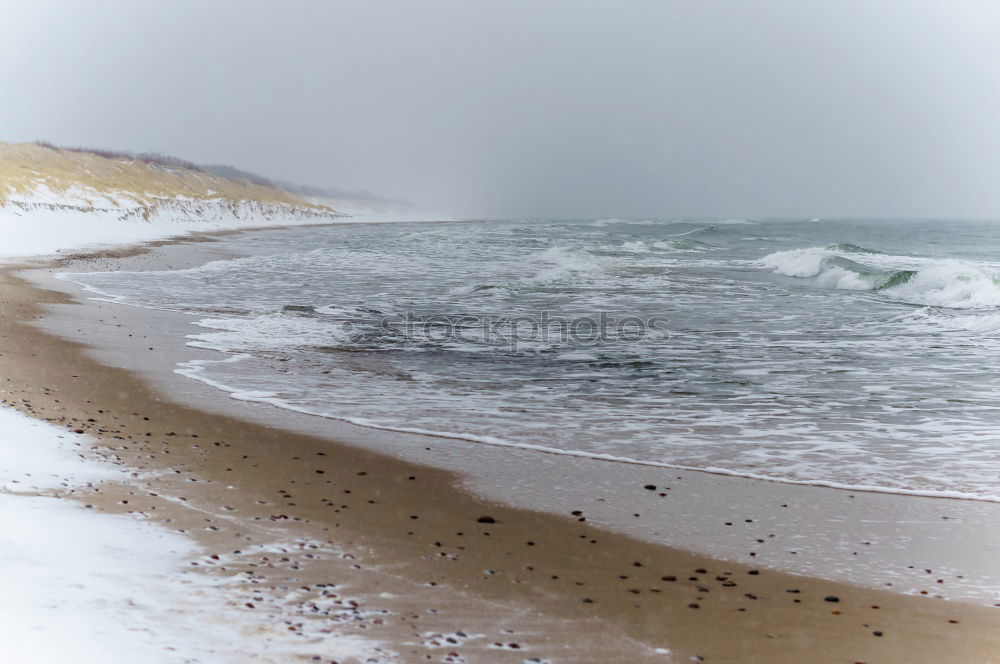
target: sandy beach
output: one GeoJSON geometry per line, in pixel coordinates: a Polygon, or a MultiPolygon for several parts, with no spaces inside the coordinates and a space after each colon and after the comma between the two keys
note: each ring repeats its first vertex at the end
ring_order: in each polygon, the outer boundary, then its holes
{"type": "MultiPolygon", "coordinates": [[[[98,440],[93,453],[131,471],[131,480],[102,483],[66,496],[105,514],[129,514],[194,538],[203,552],[189,563],[210,578],[233,579],[228,611],[264,613],[270,623],[282,624],[317,661],[578,662],[1000,662],[1000,615],[995,556],[998,504],[845,491],[662,469],[633,467],[450,440],[370,430],[239,401],[169,371],[178,358],[211,354],[183,347],[184,316],[91,301],[76,286],[51,279],[57,271],[179,268],[226,256],[224,247],[206,236],[178,243],[76,256],[48,264],[8,266],[0,278],[0,364],[6,405],[98,440]],[[324,650],[323,636],[332,634],[378,644],[357,659],[337,658],[324,650]]],[[[284,661],[260,648],[261,661],[284,661]]]]}
{"type": "Polygon", "coordinates": [[[169,2],[14,0],[4,3],[0,156],[0,664],[1000,664],[1000,123],[1000,2],[803,2],[796,0],[685,2],[349,2],[341,0],[169,2]]]}

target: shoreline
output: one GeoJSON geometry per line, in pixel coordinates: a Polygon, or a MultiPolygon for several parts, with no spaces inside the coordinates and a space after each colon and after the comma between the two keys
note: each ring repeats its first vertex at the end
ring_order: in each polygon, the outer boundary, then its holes
{"type": "MultiPolygon", "coordinates": [[[[800,479],[721,467],[701,467],[606,454],[520,443],[489,436],[393,426],[352,418],[346,415],[318,413],[296,407],[277,398],[240,396],[242,400],[271,405],[308,416],[341,421],[358,427],[439,439],[451,439],[480,444],[522,449],[535,452],[671,470],[710,474],[751,480],[864,493],[880,493],[915,497],[1000,503],[1000,494],[886,486],[873,484],[856,484],[816,479],[800,479]]],[[[119,258],[134,258],[150,250],[186,245],[190,242],[224,242],[225,237],[238,234],[296,231],[304,227],[331,227],[354,224],[397,223],[390,220],[355,220],[305,224],[290,224],[192,232],[187,234],[127,247],[115,254],[119,258]]],[[[164,256],[152,258],[152,263],[133,263],[129,268],[137,271],[168,270],[198,267],[213,260],[224,260],[242,257],[238,252],[222,250],[212,256],[210,251],[194,252],[194,256],[178,256],[180,265],[164,256]]],[[[119,299],[115,296],[64,277],[64,273],[48,270],[45,278],[37,281],[42,286],[51,278],[69,283],[74,286],[57,289],[76,296],[83,295],[87,299],[141,309],[149,308],[119,299]],[[90,298],[86,294],[93,294],[100,297],[90,298]]],[[[198,370],[187,369],[174,372],[232,394],[242,390],[196,376],[198,370]]],[[[96,249],[82,254],[88,256],[104,255],[114,250],[96,249]]],[[[418,223],[453,223],[453,220],[415,222],[418,223]]],[[[96,271],[87,266],[79,266],[82,272],[96,271]]],[[[410,219],[403,223],[415,223],[410,219]]]]}
{"type": "MultiPolygon", "coordinates": [[[[484,436],[392,426],[353,419],[347,416],[316,413],[301,409],[273,397],[237,396],[242,390],[209,379],[197,377],[198,372],[190,368],[174,371],[183,376],[227,393],[233,398],[243,401],[269,405],[307,416],[339,421],[359,427],[395,433],[425,436],[434,439],[448,439],[476,444],[523,450],[541,454],[587,459],[593,461],[689,472],[756,481],[807,487],[813,487],[860,493],[871,493],[948,500],[959,500],[989,503],[1000,503],[1000,495],[982,494],[954,491],[926,490],[840,483],[817,479],[801,480],[715,467],[699,467],[644,460],[621,456],[549,447],[527,443],[520,443],[484,436]]],[[[115,300],[104,300],[110,303],[125,306],[139,306],[115,300]]],[[[99,291],[84,287],[84,291],[105,295],[99,291]]]]}
{"type": "MultiPolygon", "coordinates": [[[[92,432],[128,465],[144,470],[134,485],[107,491],[126,493],[146,484],[157,488],[142,498],[152,519],[190,520],[188,504],[198,501],[201,517],[230,519],[227,538],[263,519],[293,533],[349,533],[350,540],[363,542],[414,596],[448,584],[450,598],[430,601],[452,605],[449,620],[479,605],[480,630],[497,621],[480,610],[485,602],[509,602],[533,615],[522,624],[544,625],[533,638],[532,653],[562,661],[609,661],[624,652],[635,653],[628,661],[672,661],[656,647],[672,650],[679,662],[698,655],[707,661],[877,661],[909,654],[908,661],[989,661],[1000,653],[1000,637],[995,636],[1000,613],[965,602],[936,601],[770,570],[766,555],[724,561],[669,547],[691,542],[691,527],[678,530],[675,522],[652,520],[638,529],[616,529],[614,522],[629,523],[621,509],[654,510],[665,502],[691,513],[698,492],[676,501],[678,485],[669,498],[649,496],[640,484],[632,494],[612,501],[597,486],[580,491],[581,476],[537,461],[538,452],[502,450],[521,466],[497,473],[494,487],[481,475],[497,455],[467,448],[486,446],[436,442],[432,455],[406,444],[419,437],[371,433],[361,446],[349,437],[358,432],[337,427],[332,435],[328,420],[308,423],[250,404],[242,404],[213,389],[214,399],[194,387],[189,379],[153,374],[177,354],[215,356],[183,347],[164,350],[165,334],[151,342],[158,351],[151,369],[149,359],[123,342],[108,363],[108,351],[101,351],[98,336],[106,343],[163,323],[173,333],[184,321],[152,310],[123,314],[115,304],[74,302],[74,297],[14,276],[15,268],[3,269],[4,318],[0,361],[8,377],[7,393],[31,394],[32,411],[97,422],[79,425],[92,432]],[[357,519],[352,493],[333,503],[328,485],[354,487],[378,476],[378,486],[363,489],[380,507],[357,519]],[[302,515],[262,514],[258,502],[286,492],[308,496],[282,508],[302,515]],[[532,463],[557,484],[550,495],[535,495],[522,474],[532,463]],[[269,472],[241,463],[233,448],[269,457],[269,472]],[[738,637],[727,645],[709,637],[710,630],[725,629],[738,637]],[[336,467],[311,468],[318,456],[336,457],[336,467]],[[569,654],[557,646],[569,633],[578,646],[569,654]],[[166,384],[186,380],[188,400],[166,384]],[[473,545],[468,535],[492,538],[489,545],[473,545]],[[790,635],[806,633],[815,638],[797,645],[790,635]],[[559,571],[542,580],[535,572],[544,569],[559,571]],[[407,477],[430,477],[429,487],[407,477]],[[487,513],[497,526],[477,522],[487,513]],[[590,634],[596,619],[602,639],[590,634]],[[53,330],[79,341],[53,337],[53,330]],[[146,365],[146,373],[137,375],[135,365],[146,365]],[[838,597],[835,610],[824,597],[838,597]],[[119,414],[113,423],[101,411],[119,414]],[[462,475],[479,463],[481,472],[462,475]]],[[[739,502],[743,490],[770,497],[771,526],[788,519],[775,504],[793,494],[796,501],[805,501],[800,489],[777,489],[777,483],[726,477],[705,478],[703,491],[724,493],[723,502],[739,502]]],[[[71,265],[79,272],[85,266],[152,268],[163,258],[147,248],[99,253],[71,265]]],[[[522,662],[530,649],[463,643],[463,656],[522,662]]],[[[193,247],[188,260],[201,261],[206,237],[161,244],[164,254],[176,256],[193,247]]],[[[848,501],[877,506],[902,503],[858,496],[834,501],[824,494],[825,510],[834,514],[848,501]]],[[[946,524],[974,517],[968,506],[940,506],[962,515],[946,524]]],[[[104,512],[133,511],[105,498],[98,504],[104,512]]],[[[380,625],[412,640],[411,627],[380,625]]],[[[66,268],[30,266],[35,276],[66,268]]],[[[218,548],[215,532],[197,538],[218,548]]],[[[401,601],[413,611],[428,599],[401,601]]],[[[304,577],[317,563],[298,561],[304,577]]]]}

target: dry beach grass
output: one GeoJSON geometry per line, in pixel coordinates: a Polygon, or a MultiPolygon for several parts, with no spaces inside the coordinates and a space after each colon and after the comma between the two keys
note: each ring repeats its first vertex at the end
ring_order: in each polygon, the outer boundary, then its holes
{"type": "Polygon", "coordinates": [[[86,203],[87,197],[104,199],[116,205],[124,202],[153,207],[162,199],[184,198],[204,200],[223,200],[234,204],[247,201],[265,204],[281,204],[333,213],[330,208],[279,188],[245,180],[218,177],[182,162],[161,157],[155,160],[138,156],[106,154],[77,149],[65,149],[38,143],[22,143],[16,144],[0,142],[0,206],[13,194],[31,195],[41,186],[56,194],[72,192],[86,203]]]}

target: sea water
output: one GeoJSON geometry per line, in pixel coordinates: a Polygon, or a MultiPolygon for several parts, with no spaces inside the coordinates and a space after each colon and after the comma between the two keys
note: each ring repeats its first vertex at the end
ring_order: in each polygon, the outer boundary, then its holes
{"type": "Polygon", "coordinates": [[[217,359],[182,362],[176,371],[241,398],[378,428],[432,433],[480,444],[514,445],[553,452],[824,485],[1000,500],[1000,222],[821,220],[515,220],[396,224],[357,224],[245,233],[224,239],[241,257],[186,270],[65,274],[102,298],[136,306],[180,311],[194,316],[188,345],[220,352],[217,359]]]}

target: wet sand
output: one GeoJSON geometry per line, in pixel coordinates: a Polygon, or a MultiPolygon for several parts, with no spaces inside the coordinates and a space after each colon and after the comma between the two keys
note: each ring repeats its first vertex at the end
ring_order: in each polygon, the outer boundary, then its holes
{"type": "MultiPolygon", "coordinates": [[[[983,596],[974,603],[933,598],[959,579],[913,569],[929,596],[909,595],[777,571],[768,554],[769,526],[791,520],[781,512],[805,506],[780,501],[809,488],[750,482],[775,500],[766,508],[741,504],[741,488],[727,497],[725,486],[740,486],[741,480],[657,469],[651,485],[630,483],[605,496],[602,486],[583,486],[565,458],[533,463],[552,472],[549,491],[565,498],[529,509],[514,471],[500,471],[492,484],[452,469],[442,458],[463,457],[452,465],[474,464],[497,452],[519,459],[512,450],[459,454],[470,446],[458,440],[419,448],[406,436],[384,432],[363,444],[330,433],[348,430],[328,423],[294,426],[257,404],[234,404],[259,414],[252,418],[218,407],[192,384],[187,399],[133,370],[111,365],[83,344],[63,339],[34,324],[50,309],[84,309],[63,292],[41,289],[7,269],[0,278],[0,373],[5,403],[99,439],[98,453],[134,470],[133,481],[78,492],[72,497],[107,513],[134,513],[190,534],[205,548],[205,557],[190,562],[208,573],[243,579],[233,590],[233,611],[264,611],[314,645],[317,658],[331,660],[321,641],[326,630],[382,641],[404,661],[522,662],[527,661],[625,662],[668,661],[755,662],[1000,662],[1000,612],[983,596]],[[685,552],[685,538],[703,528],[665,530],[672,522],[651,520],[645,538],[612,524],[640,518],[606,509],[609,504],[645,513],[674,511],[673,493],[699,475],[735,516],[717,529],[745,528],[745,558],[726,561],[685,552]],[[407,449],[400,459],[383,452],[393,442],[407,449]]],[[[159,313],[136,313],[127,326],[107,303],[94,320],[80,322],[76,336],[120,334],[125,365],[154,365],[147,357],[169,360],[169,352],[135,321],[160,322],[159,313]]],[[[112,269],[134,251],[80,259],[68,269],[112,269]]],[[[927,516],[941,523],[952,509],[970,518],[979,507],[938,499],[941,513],[927,516]]],[[[847,503],[847,492],[825,490],[847,503]]]]}

